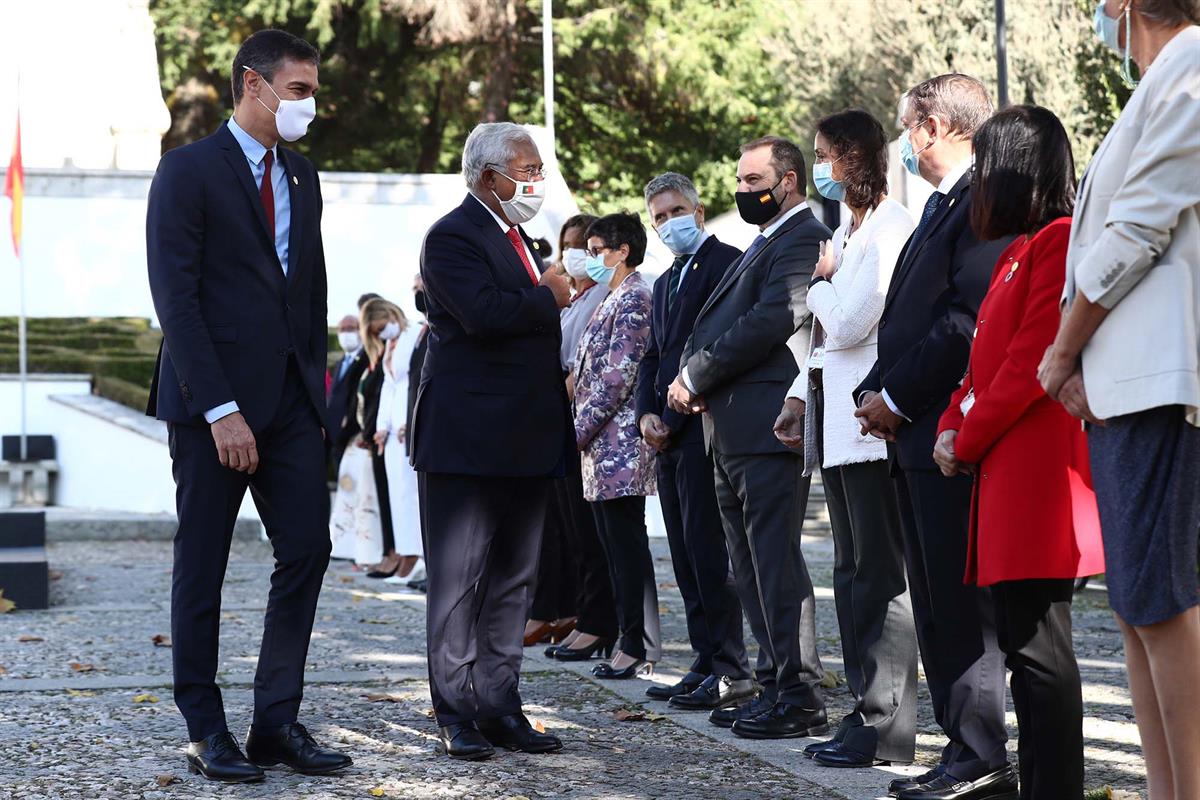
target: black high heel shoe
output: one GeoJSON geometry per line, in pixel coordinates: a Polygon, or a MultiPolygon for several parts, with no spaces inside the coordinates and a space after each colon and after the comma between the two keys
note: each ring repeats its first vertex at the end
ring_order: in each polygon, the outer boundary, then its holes
{"type": "Polygon", "coordinates": [[[549,648],[546,653],[557,660],[566,661],[586,661],[596,657],[611,658],[614,647],[614,642],[610,640],[599,639],[590,645],[580,648],[574,648],[562,646],[555,648],[549,648]]]}
{"type": "Polygon", "coordinates": [[[653,675],[654,663],[643,660],[639,660],[620,670],[616,670],[608,663],[601,663],[592,668],[592,673],[596,678],[605,679],[624,680],[631,679],[643,673],[653,675]]]}

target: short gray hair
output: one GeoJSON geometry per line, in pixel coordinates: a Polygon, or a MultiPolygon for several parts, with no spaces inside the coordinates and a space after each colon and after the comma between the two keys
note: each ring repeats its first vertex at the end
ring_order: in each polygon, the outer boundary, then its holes
{"type": "Polygon", "coordinates": [[[519,125],[509,122],[497,122],[495,123],[480,123],[471,131],[465,143],[462,158],[462,172],[468,186],[477,186],[481,180],[484,170],[490,165],[507,165],[516,155],[516,146],[527,143],[536,146],[530,134],[519,125]]]}
{"type": "Polygon", "coordinates": [[[644,198],[647,205],[656,196],[668,191],[675,191],[684,197],[687,202],[698,207],[700,203],[699,194],[692,180],[686,176],[675,172],[666,172],[654,178],[646,184],[644,191],[644,198]]]}
{"type": "Polygon", "coordinates": [[[981,125],[992,115],[994,108],[985,86],[978,79],[959,73],[950,73],[931,78],[910,89],[906,94],[910,110],[920,123],[935,114],[947,122],[950,132],[969,139],[981,125]]]}

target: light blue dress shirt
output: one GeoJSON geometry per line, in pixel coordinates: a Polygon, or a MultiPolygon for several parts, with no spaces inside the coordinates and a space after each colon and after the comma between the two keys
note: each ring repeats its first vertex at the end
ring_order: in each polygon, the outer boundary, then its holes
{"type": "MultiPolygon", "coordinates": [[[[290,202],[286,173],[279,161],[277,148],[273,146],[272,186],[274,198],[275,248],[281,269],[286,277],[288,272],[289,262],[290,202]]],[[[267,149],[237,124],[232,117],[228,121],[228,129],[240,146],[248,162],[255,186],[260,188],[265,172],[264,159],[267,149]]],[[[204,418],[210,424],[239,410],[237,403],[232,401],[205,412],[204,418]]]]}

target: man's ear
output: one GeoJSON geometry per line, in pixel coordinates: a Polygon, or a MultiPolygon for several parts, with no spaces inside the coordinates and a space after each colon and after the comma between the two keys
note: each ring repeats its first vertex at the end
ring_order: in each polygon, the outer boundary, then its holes
{"type": "Polygon", "coordinates": [[[706,218],[705,215],[705,208],[702,203],[697,206],[696,212],[697,218],[697,222],[700,227],[703,227],[706,218]]]}

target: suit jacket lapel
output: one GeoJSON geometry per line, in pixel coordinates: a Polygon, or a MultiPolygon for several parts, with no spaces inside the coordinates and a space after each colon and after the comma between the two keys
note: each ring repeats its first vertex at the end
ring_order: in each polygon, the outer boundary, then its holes
{"type": "Polygon", "coordinates": [[[265,213],[258,188],[255,184],[245,155],[237,141],[229,131],[227,125],[223,123],[218,133],[221,146],[227,163],[232,170],[246,194],[251,206],[256,214],[264,241],[268,243],[273,254],[274,244],[270,238],[265,213]]]}
{"type": "Polygon", "coordinates": [[[286,177],[286,183],[289,195],[290,211],[288,258],[289,262],[287,276],[288,284],[294,283],[294,278],[301,264],[300,253],[300,247],[303,231],[303,199],[308,187],[302,189],[298,182],[298,177],[293,173],[289,157],[281,146],[278,150],[280,154],[279,162],[283,165],[286,177]]]}
{"type": "MultiPolygon", "coordinates": [[[[463,207],[468,216],[482,229],[486,241],[501,257],[510,267],[519,280],[523,282],[529,280],[529,275],[511,242],[496,222],[491,213],[477,198],[469,194],[463,203],[463,207]]],[[[524,240],[523,231],[518,228],[524,240]]]]}
{"type": "Polygon", "coordinates": [[[910,240],[901,257],[901,263],[896,272],[890,285],[886,302],[890,302],[894,294],[907,275],[917,256],[933,235],[949,216],[954,207],[961,201],[962,196],[969,187],[972,173],[969,169],[959,180],[947,195],[934,216],[924,230],[919,240],[914,239],[910,240]]]}
{"type": "Polygon", "coordinates": [[[813,217],[811,209],[805,208],[789,219],[754,253],[752,258],[748,260],[743,256],[731,263],[724,276],[701,310],[698,318],[704,316],[707,312],[725,292],[727,292],[743,273],[752,265],[760,260],[771,248],[777,240],[801,222],[813,217]]]}
{"type": "Polygon", "coordinates": [[[683,283],[678,292],[675,302],[675,309],[668,309],[666,300],[667,290],[662,293],[662,329],[667,333],[664,337],[664,343],[674,333],[678,324],[679,314],[675,313],[686,295],[690,292],[694,292],[696,283],[701,279],[697,273],[704,269],[703,265],[712,246],[717,240],[715,236],[710,235],[701,246],[685,269],[685,275],[681,276],[683,283]]]}

